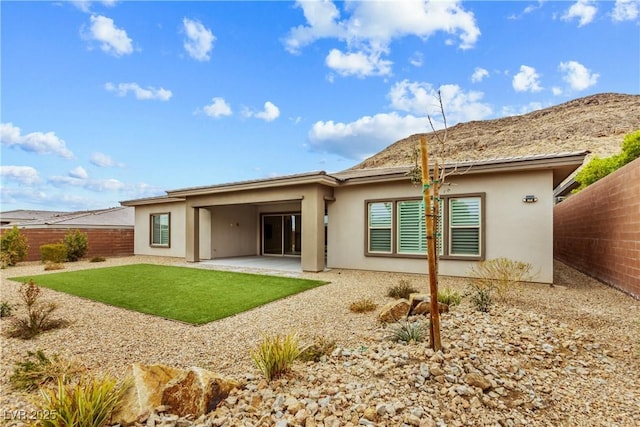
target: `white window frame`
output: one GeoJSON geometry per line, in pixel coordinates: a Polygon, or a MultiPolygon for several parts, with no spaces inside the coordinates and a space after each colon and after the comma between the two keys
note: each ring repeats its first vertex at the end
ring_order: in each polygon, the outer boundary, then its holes
{"type": "Polygon", "coordinates": [[[367,207],[366,211],[367,225],[367,233],[366,252],[372,254],[392,254],[394,250],[394,207],[393,202],[387,201],[369,201],[366,205],[367,207]],[[371,243],[372,245],[372,230],[389,230],[389,251],[372,250],[371,243]],[[389,225],[378,225],[372,224],[372,219],[371,210],[373,205],[377,205],[380,204],[389,205],[389,225]]]}

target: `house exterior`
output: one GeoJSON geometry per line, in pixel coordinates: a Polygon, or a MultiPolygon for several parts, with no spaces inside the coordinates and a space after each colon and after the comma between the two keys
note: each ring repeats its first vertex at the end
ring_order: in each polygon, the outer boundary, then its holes
{"type": "MultiPolygon", "coordinates": [[[[135,254],[183,257],[189,262],[238,256],[300,256],[302,270],[316,272],[329,268],[337,268],[419,273],[426,273],[426,245],[421,187],[411,183],[408,174],[410,166],[399,167],[350,170],[331,174],[321,171],[273,178],[167,191],[166,196],[120,202],[125,206],[135,207],[135,254]]],[[[554,189],[582,164],[588,151],[547,155],[527,156],[447,164],[447,179],[441,190],[441,216],[438,245],[440,254],[439,273],[451,276],[467,276],[470,268],[480,260],[504,257],[531,263],[538,274],[536,280],[545,283],[553,283],[553,221],[554,189]]]]}
{"type": "Polygon", "coordinates": [[[44,244],[56,243],[62,240],[68,231],[78,230],[86,234],[88,238],[88,249],[85,257],[99,256],[108,257],[133,255],[134,237],[134,208],[121,206],[112,208],[96,210],[68,212],[19,210],[0,212],[0,234],[10,229],[14,226],[18,227],[27,239],[29,247],[26,261],[37,261],[41,259],[40,246],[44,244]]]}

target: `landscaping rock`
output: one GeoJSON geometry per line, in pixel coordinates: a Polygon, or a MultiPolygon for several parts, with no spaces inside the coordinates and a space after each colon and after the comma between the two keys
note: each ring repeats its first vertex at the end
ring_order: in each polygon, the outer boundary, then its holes
{"type": "Polygon", "coordinates": [[[167,405],[171,407],[171,412],[180,416],[185,416],[189,414],[196,416],[206,414],[216,409],[219,403],[228,397],[231,390],[239,387],[239,383],[230,379],[226,379],[210,371],[195,367],[182,372],[169,382],[164,388],[162,395],[162,404],[167,405]]]}
{"type": "Polygon", "coordinates": [[[145,365],[134,363],[129,368],[125,377],[131,382],[125,393],[122,402],[115,411],[112,420],[123,425],[128,425],[146,420],[153,411],[162,404],[162,392],[166,384],[180,372],[180,370],[164,365],[159,364],[153,365],[145,365]]]}
{"type": "Polygon", "coordinates": [[[409,313],[410,309],[410,304],[408,300],[404,299],[397,299],[399,300],[392,301],[386,304],[382,309],[378,317],[380,321],[387,323],[395,322],[404,318],[406,318],[409,313]]]}
{"type": "Polygon", "coordinates": [[[468,385],[481,388],[483,392],[491,388],[491,382],[484,377],[480,374],[471,372],[465,375],[464,380],[468,385]]]}
{"type": "MultiPolygon", "coordinates": [[[[423,315],[430,314],[431,310],[431,305],[430,301],[422,301],[412,308],[410,315],[423,315]]],[[[449,306],[446,304],[438,303],[439,313],[449,312],[449,306]]]]}

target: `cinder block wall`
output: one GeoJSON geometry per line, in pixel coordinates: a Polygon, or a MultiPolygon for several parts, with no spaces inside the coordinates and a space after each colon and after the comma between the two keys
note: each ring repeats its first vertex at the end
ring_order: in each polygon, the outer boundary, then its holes
{"type": "MultiPolygon", "coordinates": [[[[107,257],[130,256],[134,255],[134,230],[130,228],[89,229],[78,228],[82,232],[88,234],[88,250],[85,257],[90,258],[97,256],[107,257]]],[[[63,239],[69,229],[51,229],[44,228],[40,229],[20,229],[27,239],[29,247],[27,261],[36,261],[41,259],[40,252],[40,246],[44,244],[57,243],[63,239]]],[[[6,227],[1,230],[3,233],[12,227],[6,227]]],[[[76,228],[71,228],[73,232],[76,228]]]]}
{"type": "Polygon", "coordinates": [[[640,159],[636,159],[622,168],[556,205],[554,209],[554,257],[586,274],[622,290],[640,299],[640,159]]]}

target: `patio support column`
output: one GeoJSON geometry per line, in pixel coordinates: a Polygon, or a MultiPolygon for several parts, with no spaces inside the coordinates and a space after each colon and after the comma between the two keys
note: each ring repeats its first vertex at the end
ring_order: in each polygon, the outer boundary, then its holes
{"type": "Polygon", "coordinates": [[[304,193],[304,197],[301,203],[302,227],[302,243],[301,266],[303,271],[316,272],[323,271],[325,267],[324,258],[324,213],[325,209],[324,192],[320,187],[314,187],[304,193]]]}
{"type": "Polygon", "coordinates": [[[200,230],[199,231],[200,226],[199,222],[200,216],[199,208],[189,206],[187,203],[186,210],[186,228],[185,232],[186,260],[188,262],[200,262],[200,256],[199,252],[200,246],[199,240],[200,230]]]}

